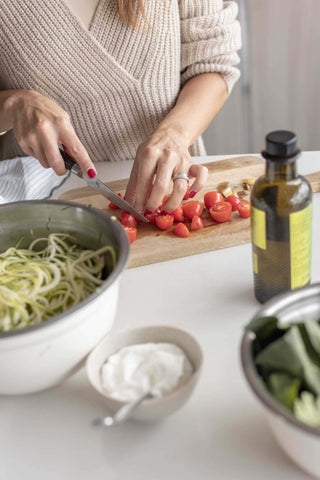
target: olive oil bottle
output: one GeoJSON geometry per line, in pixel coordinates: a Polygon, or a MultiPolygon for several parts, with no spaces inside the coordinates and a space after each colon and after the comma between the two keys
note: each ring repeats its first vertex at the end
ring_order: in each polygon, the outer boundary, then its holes
{"type": "Polygon", "coordinates": [[[295,134],[288,131],[274,131],[266,136],[266,147],[262,154],[266,161],[266,168],[265,175],[257,179],[252,190],[251,199],[252,208],[251,227],[253,256],[254,288],[256,298],[263,304],[274,295],[306,286],[310,281],[312,222],[312,190],[306,179],[298,175],[296,161],[300,154],[295,134]]]}

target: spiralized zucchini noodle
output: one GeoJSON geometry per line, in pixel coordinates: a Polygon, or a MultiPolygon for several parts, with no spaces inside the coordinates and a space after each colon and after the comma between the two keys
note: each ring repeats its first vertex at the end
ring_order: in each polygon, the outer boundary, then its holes
{"type": "Polygon", "coordinates": [[[102,285],[106,277],[106,255],[110,256],[111,270],[116,265],[116,256],[115,249],[111,246],[105,246],[95,251],[79,247],[71,235],[64,233],[52,233],[48,237],[35,239],[27,249],[12,247],[0,254],[0,332],[19,329],[37,324],[48,318],[65,311],[85,299],[102,285]]]}

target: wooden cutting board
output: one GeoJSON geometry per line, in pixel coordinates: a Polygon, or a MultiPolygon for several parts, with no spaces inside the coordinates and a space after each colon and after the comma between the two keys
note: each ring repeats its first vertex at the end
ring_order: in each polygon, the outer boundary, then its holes
{"type": "MultiPolygon", "coordinates": [[[[221,224],[214,223],[207,211],[204,220],[206,226],[202,229],[191,233],[189,238],[182,238],[175,236],[172,232],[173,228],[167,231],[161,231],[154,225],[139,223],[137,239],[132,245],[129,263],[129,268],[145,265],[219,249],[250,242],[250,219],[242,219],[237,212],[233,212],[229,221],[221,224]]],[[[207,186],[193,199],[203,202],[203,196],[207,191],[220,190],[228,185],[242,198],[249,201],[250,191],[244,189],[242,180],[249,178],[261,176],[264,172],[265,166],[265,161],[254,156],[247,156],[218,161],[206,164],[209,171],[207,186]]],[[[109,201],[95,190],[90,187],[83,187],[66,192],[61,195],[60,199],[87,205],[100,209],[109,214],[119,216],[121,212],[120,210],[112,210],[108,208],[109,201]]],[[[124,194],[128,179],[106,183],[109,187],[118,193],[124,194]]],[[[306,176],[314,192],[320,192],[320,172],[306,176]]]]}

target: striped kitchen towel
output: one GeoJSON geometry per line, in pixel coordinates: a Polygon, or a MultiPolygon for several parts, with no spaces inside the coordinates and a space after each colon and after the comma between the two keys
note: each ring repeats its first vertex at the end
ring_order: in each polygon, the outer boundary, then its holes
{"type": "Polygon", "coordinates": [[[63,176],[59,176],[51,169],[44,169],[34,157],[17,157],[12,159],[0,161],[0,204],[24,200],[32,200],[49,198],[52,194],[53,190],[57,188],[70,176],[70,171],[63,176]]]}

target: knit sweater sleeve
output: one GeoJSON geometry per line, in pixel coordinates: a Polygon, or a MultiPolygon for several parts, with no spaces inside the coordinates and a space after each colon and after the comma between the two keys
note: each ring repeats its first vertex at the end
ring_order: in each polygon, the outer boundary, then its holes
{"type": "Polygon", "coordinates": [[[223,2],[223,0],[179,0],[181,33],[181,79],[182,85],[188,80],[194,76],[202,73],[217,72],[221,74],[227,85],[229,95],[241,72],[235,67],[240,61],[237,51],[241,46],[241,35],[240,24],[236,19],[238,12],[238,7],[236,3],[232,1],[223,2]]]}

